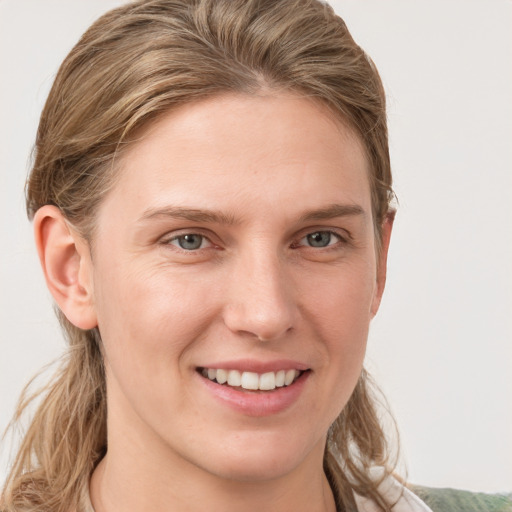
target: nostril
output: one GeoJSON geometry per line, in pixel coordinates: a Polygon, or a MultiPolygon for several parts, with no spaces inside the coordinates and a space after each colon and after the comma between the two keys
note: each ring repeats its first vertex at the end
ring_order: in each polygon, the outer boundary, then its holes
{"type": "Polygon", "coordinates": [[[257,341],[267,342],[272,341],[272,340],[283,336],[287,334],[293,330],[292,326],[287,328],[282,333],[277,336],[272,334],[254,334],[254,336],[259,340],[257,341]]]}
{"type": "Polygon", "coordinates": [[[296,298],[292,288],[288,286],[282,272],[273,265],[269,263],[263,272],[263,267],[259,267],[259,272],[247,272],[247,267],[240,279],[234,279],[228,289],[223,313],[225,325],[233,332],[246,336],[250,334],[256,341],[269,341],[281,338],[294,327],[298,314],[296,298]]]}

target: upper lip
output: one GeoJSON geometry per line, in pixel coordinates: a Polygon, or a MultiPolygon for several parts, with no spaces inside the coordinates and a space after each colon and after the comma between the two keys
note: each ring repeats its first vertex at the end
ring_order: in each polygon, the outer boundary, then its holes
{"type": "Polygon", "coordinates": [[[252,372],[261,374],[269,372],[276,372],[280,370],[289,370],[293,369],[301,371],[309,370],[309,366],[303,363],[294,360],[284,359],[269,361],[262,361],[250,359],[238,359],[240,360],[218,361],[204,364],[199,366],[198,368],[220,369],[229,370],[237,370],[241,372],[252,372]]]}

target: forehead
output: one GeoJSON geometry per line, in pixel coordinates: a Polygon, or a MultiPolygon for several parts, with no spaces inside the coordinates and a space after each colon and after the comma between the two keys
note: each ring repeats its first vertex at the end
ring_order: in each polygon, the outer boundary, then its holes
{"type": "Polygon", "coordinates": [[[144,208],[168,204],[189,205],[190,200],[197,200],[216,209],[231,202],[233,207],[245,207],[247,202],[256,200],[274,209],[288,195],[300,196],[305,209],[319,206],[314,202],[334,203],[345,202],[369,202],[368,165],[362,143],[354,132],[319,102],[293,94],[272,94],[256,96],[231,94],[207,99],[182,106],[162,116],[139,133],[135,142],[125,151],[118,163],[120,172],[118,182],[111,195],[131,202],[132,207],[144,208]]]}

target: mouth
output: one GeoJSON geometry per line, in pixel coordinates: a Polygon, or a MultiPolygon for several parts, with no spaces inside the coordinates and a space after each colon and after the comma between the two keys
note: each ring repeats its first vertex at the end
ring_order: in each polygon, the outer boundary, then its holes
{"type": "Polygon", "coordinates": [[[300,402],[300,398],[307,387],[307,383],[312,373],[312,369],[301,363],[287,360],[267,362],[260,362],[252,360],[239,360],[237,361],[219,362],[211,367],[205,366],[196,367],[196,374],[202,382],[204,390],[219,403],[225,405],[230,409],[246,417],[265,417],[284,413],[300,402]]]}
{"type": "Polygon", "coordinates": [[[246,371],[242,371],[234,369],[210,368],[200,367],[196,369],[201,376],[217,384],[236,389],[240,391],[265,392],[271,392],[281,388],[290,386],[296,382],[302,375],[310,370],[289,369],[260,373],[246,371]]]}

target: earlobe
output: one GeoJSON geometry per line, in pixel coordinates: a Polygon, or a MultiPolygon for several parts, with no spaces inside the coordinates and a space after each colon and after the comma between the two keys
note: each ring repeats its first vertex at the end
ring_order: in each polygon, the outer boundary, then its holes
{"type": "Polygon", "coordinates": [[[91,329],[97,326],[97,321],[93,303],[92,286],[92,264],[87,243],[74,232],[70,228],[60,210],[56,206],[46,205],[38,210],[34,217],[34,232],[36,245],[46,282],[53,297],[61,310],[70,322],[82,329],[91,329]]]}
{"type": "Polygon", "coordinates": [[[378,256],[377,267],[377,277],[375,293],[371,308],[371,314],[372,318],[375,316],[379,308],[386,282],[387,268],[387,259],[392,229],[396,212],[394,210],[387,213],[382,225],[382,237],[380,249],[378,256]]]}

